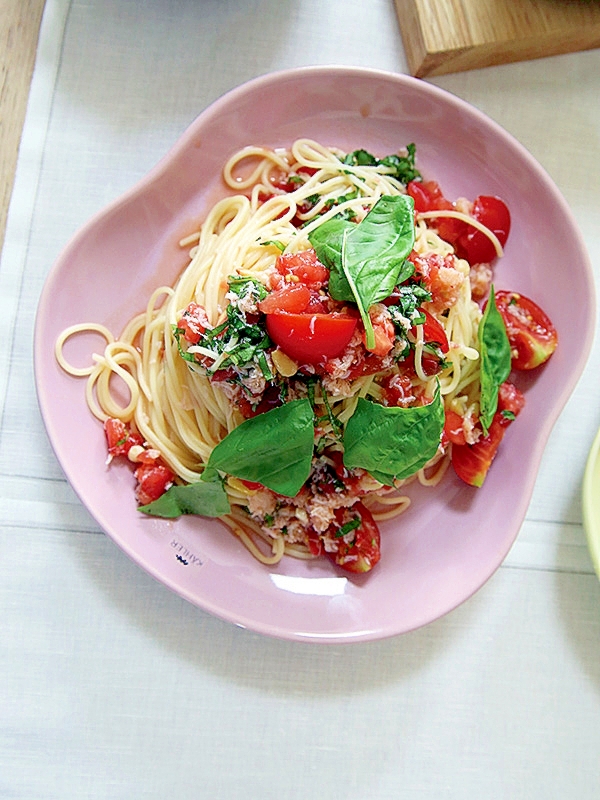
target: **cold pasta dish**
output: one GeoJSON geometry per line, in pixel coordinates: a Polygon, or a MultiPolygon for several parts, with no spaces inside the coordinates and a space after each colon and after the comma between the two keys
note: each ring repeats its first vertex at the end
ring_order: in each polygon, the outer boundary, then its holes
{"type": "Polygon", "coordinates": [[[524,396],[514,383],[515,371],[540,367],[557,347],[557,333],[545,313],[528,297],[495,288],[493,270],[510,233],[510,213],[502,199],[492,196],[448,200],[435,180],[425,180],[418,170],[414,144],[390,156],[358,150],[349,153],[301,138],[288,149],[243,148],[224,165],[223,175],[228,191],[180,245],[189,251],[189,262],[173,286],[158,286],[143,309],[117,337],[100,323],[74,325],[63,332],[56,343],[57,360],[68,373],[87,377],[86,399],[91,411],[105,427],[109,463],[116,458],[129,462],[136,478],[135,500],[142,514],[167,518],[189,514],[219,518],[261,563],[273,565],[286,556],[308,559],[326,557],[348,572],[368,573],[382,557],[379,523],[402,513],[411,504],[406,487],[414,481],[434,488],[450,469],[470,486],[481,487],[506,431],[524,406],[524,396]],[[65,340],[86,329],[101,332],[107,344],[88,369],[75,369],[64,356],[65,340]]]}

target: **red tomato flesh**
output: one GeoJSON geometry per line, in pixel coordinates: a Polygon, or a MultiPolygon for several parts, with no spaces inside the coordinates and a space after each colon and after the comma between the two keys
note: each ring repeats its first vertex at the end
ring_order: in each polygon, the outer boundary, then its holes
{"type": "MultiPolygon", "coordinates": [[[[473,205],[472,216],[496,235],[501,245],[505,245],[510,231],[511,221],[510,213],[505,203],[499,197],[482,195],[476,198],[473,205]]],[[[488,263],[494,260],[497,254],[494,246],[489,237],[472,226],[469,227],[460,235],[455,243],[455,249],[458,256],[465,259],[471,264],[488,263]]]]}
{"type": "Polygon", "coordinates": [[[138,482],[136,489],[136,498],[141,505],[145,505],[157,499],[166,492],[169,487],[173,483],[175,476],[173,472],[165,465],[160,463],[144,463],[134,471],[135,476],[138,482]]]}
{"type": "Polygon", "coordinates": [[[210,326],[205,309],[197,303],[191,302],[188,306],[178,321],[177,326],[184,331],[184,337],[186,341],[192,344],[197,344],[203,334],[210,326]]]}
{"type": "Polygon", "coordinates": [[[362,503],[358,502],[349,508],[337,509],[336,514],[336,523],[329,528],[326,534],[328,542],[334,542],[336,547],[335,552],[327,551],[327,555],[339,566],[351,573],[361,574],[369,571],[380,561],[380,533],[377,525],[371,513],[362,503]],[[360,519],[360,525],[345,536],[340,535],[342,526],[358,518],[360,519]]]}
{"type": "Polygon", "coordinates": [[[321,364],[325,361],[340,356],[352,338],[357,325],[357,318],[341,312],[305,314],[298,314],[283,312],[266,314],[266,326],[270,337],[284,353],[299,364],[321,364]]]}
{"type": "Polygon", "coordinates": [[[498,407],[488,431],[487,435],[471,445],[467,444],[453,444],[451,458],[453,467],[458,477],[471,486],[478,487],[482,486],[507,428],[523,408],[525,401],[523,394],[512,383],[506,382],[499,387],[498,402],[498,407]]]}
{"type": "Polygon", "coordinates": [[[498,291],[495,296],[497,307],[504,321],[512,352],[512,368],[519,370],[528,370],[536,368],[547,361],[555,350],[558,344],[558,334],[552,322],[542,309],[530,299],[519,293],[504,291],[498,291]]]}
{"type": "Polygon", "coordinates": [[[276,264],[277,271],[283,276],[293,276],[295,280],[312,288],[319,288],[325,284],[329,278],[329,271],[318,259],[314,249],[309,249],[295,254],[284,254],[278,257],[276,264]]]}
{"type": "Polygon", "coordinates": [[[139,446],[143,445],[143,439],[139,434],[131,432],[128,426],[120,420],[115,418],[110,418],[105,421],[104,426],[109,455],[114,456],[127,456],[131,448],[136,445],[139,446]]]}
{"type": "Polygon", "coordinates": [[[284,286],[269,293],[266,298],[258,303],[259,310],[266,314],[282,311],[293,313],[301,313],[306,309],[311,300],[311,291],[306,285],[299,283],[292,283],[284,286]]]}

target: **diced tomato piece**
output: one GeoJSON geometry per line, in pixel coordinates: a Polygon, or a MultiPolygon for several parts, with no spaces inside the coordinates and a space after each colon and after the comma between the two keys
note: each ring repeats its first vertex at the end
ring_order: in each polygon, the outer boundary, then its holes
{"type": "Polygon", "coordinates": [[[299,364],[321,364],[325,361],[341,355],[352,338],[357,325],[357,317],[348,313],[334,312],[327,314],[294,314],[282,312],[266,315],[266,326],[270,337],[279,346],[283,352],[299,364]]]}
{"type": "Polygon", "coordinates": [[[175,475],[171,469],[162,463],[156,461],[153,463],[145,463],[136,469],[134,474],[138,482],[136,489],[136,497],[141,506],[151,502],[157,499],[166,492],[175,479],[175,475]]]}
{"type": "Polygon", "coordinates": [[[268,384],[267,387],[256,404],[243,394],[240,394],[236,401],[237,406],[245,418],[250,418],[266,412],[282,405],[282,401],[280,389],[277,385],[272,384],[268,384]]]}
{"type": "Polygon", "coordinates": [[[408,257],[415,267],[415,279],[420,280],[432,296],[432,300],[439,309],[451,307],[457,300],[461,286],[464,280],[463,276],[455,267],[454,257],[452,255],[442,256],[436,253],[425,255],[419,255],[414,252],[408,257]]]}
{"type": "Polygon", "coordinates": [[[246,480],[241,480],[240,482],[248,489],[251,491],[255,491],[264,488],[263,485],[257,482],[246,480]]]}
{"type": "Polygon", "coordinates": [[[269,293],[266,298],[258,303],[259,310],[266,314],[282,311],[293,313],[301,313],[306,309],[311,299],[311,291],[307,286],[301,283],[291,283],[284,286],[269,293]]]}
{"type": "Polygon", "coordinates": [[[497,416],[494,416],[487,435],[473,444],[453,445],[451,459],[453,468],[460,479],[469,485],[476,487],[482,486],[492,462],[496,455],[500,443],[504,435],[505,427],[500,422],[497,416]]]}
{"type": "Polygon", "coordinates": [[[367,346],[366,332],[363,332],[363,344],[368,351],[379,357],[383,357],[393,348],[395,339],[395,331],[393,323],[390,316],[375,312],[370,314],[374,336],[374,344],[371,348],[367,346]]]}
{"type": "Polygon", "coordinates": [[[499,388],[498,395],[498,412],[502,418],[501,422],[506,426],[512,419],[518,415],[525,405],[525,397],[521,391],[513,384],[506,380],[499,388]]]}
{"type": "Polygon", "coordinates": [[[383,404],[389,406],[399,406],[406,407],[414,403],[416,399],[416,394],[410,377],[406,374],[393,374],[384,378],[381,383],[383,398],[383,404]]]}
{"type": "Polygon", "coordinates": [[[335,552],[331,552],[326,548],[327,555],[339,566],[348,572],[360,574],[370,571],[380,560],[380,533],[377,525],[370,511],[359,501],[350,508],[344,508],[336,510],[336,522],[328,530],[325,535],[329,545],[335,544],[336,548],[335,552]],[[345,537],[342,532],[344,525],[351,524],[359,519],[359,526],[350,531],[345,537]]]}
{"type": "Polygon", "coordinates": [[[137,433],[131,432],[130,428],[121,420],[114,418],[108,418],[104,424],[104,428],[107,441],[109,455],[114,456],[126,456],[134,445],[143,445],[143,438],[137,433]]]}
{"type": "Polygon", "coordinates": [[[176,325],[184,331],[184,337],[186,341],[192,344],[197,344],[203,334],[210,326],[205,309],[197,303],[192,302],[187,307],[176,325]]]}
{"type": "Polygon", "coordinates": [[[293,276],[300,282],[312,288],[319,288],[325,284],[329,278],[329,271],[318,259],[314,249],[309,249],[295,254],[284,254],[278,257],[276,264],[277,271],[284,276],[293,276]]]}
{"type": "Polygon", "coordinates": [[[512,352],[512,368],[520,370],[528,370],[536,368],[547,361],[555,350],[558,344],[558,334],[552,322],[542,309],[530,299],[519,293],[504,291],[499,291],[495,293],[496,304],[505,324],[512,352]]]}
{"type": "Polygon", "coordinates": [[[451,409],[446,409],[445,416],[444,431],[448,440],[455,445],[465,445],[466,443],[463,425],[463,417],[451,409]]]}
{"type": "Polygon", "coordinates": [[[361,349],[357,351],[355,360],[349,369],[348,379],[352,380],[369,375],[372,375],[382,371],[384,368],[384,362],[382,357],[365,351],[361,349]]]}
{"type": "Polygon", "coordinates": [[[449,343],[444,329],[442,325],[434,316],[424,309],[420,309],[425,316],[425,321],[423,324],[423,338],[426,343],[437,345],[444,354],[448,353],[449,349],[449,343]]]}
{"type": "Polygon", "coordinates": [[[321,556],[323,553],[323,543],[321,537],[314,529],[310,529],[307,535],[307,540],[308,546],[310,553],[314,556],[321,556]]]}

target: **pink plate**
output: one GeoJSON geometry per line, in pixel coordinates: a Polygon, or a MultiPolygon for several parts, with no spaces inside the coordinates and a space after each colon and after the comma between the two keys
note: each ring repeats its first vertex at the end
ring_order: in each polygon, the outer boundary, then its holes
{"type": "MultiPolygon", "coordinates": [[[[581,375],[591,346],[595,315],[592,273],[582,240],[567,204],[545,172],[519,143],[475,108],[429,84],[406,76],[359,68],[310,66],[257,78],[223,96],[201,114],[157,167],[127,194],[91,220],[66,248],[50,273],[41,298],[36,322],[35,367],[40,406],[52,445],[70,483],[103,530],[141,567],[190,602],[230,622],[268,635],[312,642],[350,642],[373,640],[405,632],[437,619],[476,592],[503,561],[523,522],[548,434],[581,375]],[[143,309],[154,286],[174,281],[186,260],[176,243],[224,192],[219,170],[233,151],[250,144],[284,147],[300,136],[349,150],[364,148],[382,157],[415,141],[419,167],[426,178],[436,178],[449,198],[497,193],[511,209],[513,224],[506,252],[495,272],[495,288],[519,290],[541,304],[557,327],[561,345],[549,363],[526,381],[527,406],[506,438],[482,490],[471,489],[449,474],[437,489],[414,489],[412,508],[397,521],[382,525],[382,560],[370,575],[357,578],[340,573],[326,560],[307,563],[287,558],[276,569],[260,565],[220,523],[191,516],[170,522],[146,517],[136,512],[131,471],[126,466],[106,468],[104,436],[100,424],[89,414],[84,397],[84,381],[64,374],[54,360],[54,342],[65,326],[84,321],[102,322],[117,334],[133,313],[143,309]]],[[[94,342],[78,342],[67,352],[72,362],[87,363],[94,342]]]]}

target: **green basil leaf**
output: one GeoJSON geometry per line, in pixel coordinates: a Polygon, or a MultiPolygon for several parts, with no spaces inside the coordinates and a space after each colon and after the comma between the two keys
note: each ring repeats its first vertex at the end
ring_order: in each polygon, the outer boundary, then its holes
{"type": "Polygon", "coordinates": [[[185,514],[195,514],[208,517],[218,517],[230,512],[230,506],[226,492],[217,472],[205,470],[201,480],[195,483],[184,485],[173,485],[158,499],[148,504],[138,507],[139,511],[146,514],[166,518],[175,518],[185,514]]]}
{"type": "Polygon", "coordinates": [[[309,234],[309,239],[320,261],[330,269],[329,291],[333,299],[356,302],[365,328],[368,348],[372,348],[375,342],[373,329],[368,312],[370,306],[390,295],[396,285],[404,281],[414,273],[414,267],[406,260],[414,245],[414,200],[408,195],[382,196],[362,221],[357,225],[343,219],[330,219],[309,234]]]}
{"type": "Polygon", "coordinates": [[[355,302],[355,298],[343,270],[342,263],[342,244],[345,231],[357,226],[356,224],[337,216],[323,223],[309,234],[308,238],[317,255],[320,262],[330,270],[330,276],[328,286],[329,292],[334,299],[347,302],[355,302]]]}
{"type": "Polygon", "coordinates": [[[208,461],[208,468],[218,470],[242,479],[260,483],[278,493],[287,496],[295,496],[309,476],[312,462],[314,439],[314,414],[308,399],[293,401],[247,420],[229,433],[213,450],[208,461]]]}
{"type": "MultiPolygon", "coordinates": [[[[388,296],[400,280],[405,262],[414,245],[414,200],[408,195],[382,196],[360,224],[347,229],[344,236],[342,254],[342,265],[349,282],[355,286],[363,303],[367,307],[388,296]]],[[[408,275],[412,274],[412,266],[406,268],[408,275]]]]}
{"type": "Polygon", "coordinates": [[[344,435],[344,463],[348,468],[357,467],[365,469],[377,480],[386,485],[392,485],[394,480],[409,477],[425,465],[437,452],[444,424],[444,408],[438,384],[432,403],[424,406],[407,408],[383,406],[363,398],[359,398],[356,410],[347,423],[344,435]]]}
{"type": "Polygon", "coordinates": [[[479,325],[478,336],[480,352],[480,385],[481,389],[480,406],[480,423],[486,436],[497,408],[499,386],[507,379],[511,369],[511,350],[505,326],[501,315],[496,306],[494,288],[492,284],[489,298],[482,318],[479,325]]]}

